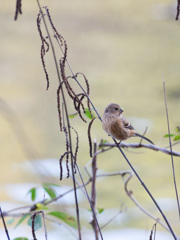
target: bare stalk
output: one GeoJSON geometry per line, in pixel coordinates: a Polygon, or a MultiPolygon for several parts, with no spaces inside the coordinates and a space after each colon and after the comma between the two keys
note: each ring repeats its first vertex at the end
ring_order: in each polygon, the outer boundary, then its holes
{"type": "Polygon", "coordinates": [[[32,218],[32,233],[34,240],[37,240],[35,233],[35,219],[36,215],[41,214],[42,214],[43,221],[45,234],[45,239],[47,240],[47,234],[45,222],[44,212],[41,210],[39,211],[37,211],[33,213],[32,218]]]}
{"type": "Polygon", "coordinates": [[[169,141],[171,156],[172,169],[173,175],[174,185],[175,191],[177,202],[178,209],[179,215],[179,220],[180,218],[180,206],[178,192],[177,188],[176,179],[174,164],[173,156],[172,151],[172,146],[170,134],[170,128],[169,121],[168,110],[166,97],[165,82],[163,77],[163,81],[164,97],[165,103],[166,113],[167,121],[168,131],[169,137],[169,141]]]}
{"type": "Polygon", "coordinates": [[[123,156],[130,167],[140,182],[141,184],[144,188],[154,203],[161,214],[167,225],[171,233],[175,240],[177,240],[177,238],[170,224],[165,215],[158,204],[153,196],[147,187],[138,174],[135,169],[130,162],[124,153],[119,145],[119,143],[114,139],[113,139],[116,144],[117,147],[123,156]]]}
{"type": "MultiPolygon", "coordinates": [[[[95,139],[94,142],[94,156],[92,162],[92,177],[91,194],[91,201],[94,212],[96,212],[96,180],[97,164],[97,155],[95,154],[97,150],[97,143],[95,139]]],[[[94,219],[94,214],[92,214],[93,220],[92,218],[91,224],[93,228],[95,236],[95,239],[98,240],[99,238],[98,229],[95,218],[94,219]]]]}
{"type": "MultiPolygon", "coordinates": [[[[96,214],[92,205],[92,203],[87,191],[86,187],[84,186],[87,184],[85,184],[79,169],[78,165],[76,164],[77,169],[80,176],[81,180],[83,184],[82,185],[84,189],[88,200],[92,211],[93,213],[94,221],[95,219],[96,223],[101,239],[102,240],[103,240],[103,236],[98,222],[97,219],[96,214]]],[[[89,179],[88,183],[89,183],[93,180],[91,179],[93,178],[89,179]]]]}
{"type": "Polygon", "coordinates": [[[4,228],[6,233],[7,239],[10,240],[9,234],[8,231],[4,218],[3,213],[0,205],[0,213],[3,223],[4,228]]]}

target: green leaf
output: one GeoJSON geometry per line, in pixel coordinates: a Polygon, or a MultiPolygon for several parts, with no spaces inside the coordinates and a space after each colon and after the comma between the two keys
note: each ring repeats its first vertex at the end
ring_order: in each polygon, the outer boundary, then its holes
{"type": "Polygon", "coordinates": [[[30,240],[28,238],[24,237],[20,237],[13,239],[14,240],[30,240]]]}
{"type": "Polygon", "coordinates": [[[85,108],[85,114],[89,119],[93,119],[95,116],[92,112],[92,117],[91,114],[88,108],[85,108]]]}
{"type": "Polygon", "coordinates": [[[178,135],[174,137],[174,141],[176,141],[180,140],[180,135],[178,135]]]}
{"type": "Polygon", "coordinates": [[[105,210],[102,208],[98,208],[99,215],[100,214],[105,210]]]}
{"type": "Polygon", "coordinates": [[[177,126],[176,128],[176,132],[180,132],[180,126],[177,126]]]}
{"type": "Polygon", "coordinates": [[[13,223],[15,219],[13,218],[12,218],[8,220],[7,223],[8,225],[9,223],[9,225],[13,223]]]}
{"type": "Polygon", "coordinates": [[[22,217],[20,219],[16,225],[15,228],[16,228],[30,215],[28,214],[26,215],[25,215],[22,217]]]}
{"type": "MultiPolygon", "coordinates": [[[[39,214],[35,216],[34,225],[34,227],[35,231],[41,228],[42,226],[42,219],[40,214],[39,214]]],[[[31,228],[32,226],[32,220],[31,216],[28,220],[28,224],[31,228]]]]}
{"type": "Polygon", "coordinates": [[[73,113],[75,114],[70,114],[69,117],[71,119],[77,116],[79,114],[77,113],[73,113]]]}
{"type": "MultiPolygon", "coordinates": [[[[96,116],[92,113],[92,117],[91,114],[88,108],[85,108],[85,115],[90,119],[92,119],[96,116]]],[[[75,118],[78,114],[79,113],[72,113],[74,114],[70,114],[69,117],[71,119],[75,118]]]]}
{"type": "Polygon", "coordinates": [[[56,195],[55,191],[52,187],[51,185],[53,184],[46,183],[42,185],[44,186],[43,187],[44,189],[50,197],[52,199],[56,197],[56,195]]]}
{"type": "Polygon", "coordinates": [[[58,218],[65,222],[67,224],[72,227],[77,228],[77,221],[74,217],[70,216],[63,212],[56,211],[54,212],[49,212],[48,214],[58,218]]]}
{"type": "Polygon", "coordinates": [[[175,134],[169,134],[171,135],[167,134],[163,136],[166,138],[170,136],[171,137],[175,136],[175,134]]]}
{"type": "Polygon", "coordinates": [[[31,199],[33,202],[36,198],[36,188],[31,188],[28,192],[27,194],[31,194],[31,199]]]}
{"type": "Polygon", "coordinates": [[[104,147],[102,146],[103,144],[109,142],[106,140],[101,140],[99,147],[99,149],[102,149],[104,147]]]}
{"type": "Polygon", "coordinates": [[[37,206],[36,210],[47,210],[48,208],[41,203],[36,203],[36,208],[37,206]]]}

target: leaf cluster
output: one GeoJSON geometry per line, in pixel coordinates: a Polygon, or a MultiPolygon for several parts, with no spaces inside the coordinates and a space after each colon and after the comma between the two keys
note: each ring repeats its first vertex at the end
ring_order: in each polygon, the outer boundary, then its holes
{"type": "Polygon", "coordinates": [[[180,128],[178,125],[175,130],[177,133],[175,134],[169,134],[171,135],[167,134],[163,136],[166,138],[173,137],[174,142],[175,141],[179,141],[180,139],[180,128]]]}
{"type": "MultiPolygon", "coordinates": [[[[46,216],[52,216],[61,221],[61,224],[66,224],[70,227],[76,228],[77,230],[77,221],[75,217],[73,217],[66,213],[62,211],[48,211],[48,207],[46,205],[47,199],[40,202],[35,203],[30,209],[30,211],[22,216],[15,225],[14,228],[16,228],[19,226],[26,220],[28,226],[32,229],[33,225],[34,224],[34,228],[35,231],[41,228],[42,228],[43,216],[39,213],[44,213],[46,219],[46,216]],[[34,222],[33,224],[33,215],[34,217],[34,222]]],[[[57,195],[55,189],[56,187],[60,187],[59,185],[52,183],[43,183],[41,187],[48,195],[50,199],[53,199],[57,197],[57,195]]],[[[27,193],[28,196],[29,194],[33,203],[37,198],[37,193],[40,187],[32,187],[27,193]]],[[[9,225],[14,223],[16,218],[12,218],[7,221],[9,225]]],[[[14,239],[12,240],[29,240],[28,238],[24,237],[19,237],[14,239]]]]}

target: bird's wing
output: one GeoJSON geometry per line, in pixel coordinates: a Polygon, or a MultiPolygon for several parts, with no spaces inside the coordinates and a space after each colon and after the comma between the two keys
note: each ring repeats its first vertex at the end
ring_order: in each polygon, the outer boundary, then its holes
{"type": "Polygon", "coordinates": [[[123,117],[121,117],[122,119],[123,124],[125,128],[127,128],[131,130],[134,130],[133,126],[123,117]]]}

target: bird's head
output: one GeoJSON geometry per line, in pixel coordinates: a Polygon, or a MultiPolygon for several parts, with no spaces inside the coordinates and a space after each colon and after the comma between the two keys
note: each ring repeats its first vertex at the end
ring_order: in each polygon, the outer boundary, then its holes
{"type": "Polygon", "coordinates": [[[104,114],[108,114],[108,113],[112,116],[118,116],[124,111],[118,104],[112,103],[108,105],[105,109],[104,114]]]}

